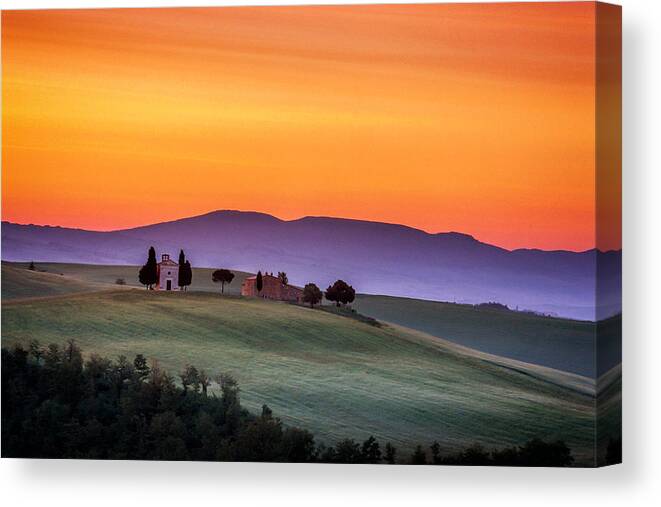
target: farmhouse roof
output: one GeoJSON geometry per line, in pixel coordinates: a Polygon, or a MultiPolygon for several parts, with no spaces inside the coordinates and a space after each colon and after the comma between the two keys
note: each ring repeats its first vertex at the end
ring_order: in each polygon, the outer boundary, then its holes
{"type": "MultiPolygon", "coordinates": [[[[278,277],[268,273],[265,273],[261,276],[263,276],[263,278],[269,277],[270,278],[278,279],[278,277]]],[[[256,275],[253,275],[249,277],[246,277],[246,280],[252,280],[257,278],[256,275]]]]}
{"type": "MultiPolygon", "coordinates": [[[[279,280],[279,277],[276,276],[268,273],[264,273],[266,274],[263,274],[263,278],[271,278],[275,280],[279,280]]],[[[287,283],[288,284],[282,284],[284,285],[291,288],[303,291],[303,288],[298,286],[287,283]]],[[[256,280],[256,275],[251,275],[253,276],[246,277],[243,282],[251,280],[256,280]]]]}

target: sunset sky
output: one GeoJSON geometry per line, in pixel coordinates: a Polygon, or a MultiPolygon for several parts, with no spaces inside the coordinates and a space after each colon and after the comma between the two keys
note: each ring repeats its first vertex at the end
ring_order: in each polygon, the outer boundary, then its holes
{"type": "MultiPolygon", "coordinates": [[[[309,215],[336,216],[405,224],[432,232],[461,231],[502,247],[582,250],[595,247],[595,9],[592,3],[569,4],[413,5],[390,6],[12,11],[2,13],[2,219],[16,222],[111,230],[190,216],[218,209],[257,210],[288,219],[309,215]]],[[[620,248],[620,229],[600,238],[600,248],[620,248]]]]}

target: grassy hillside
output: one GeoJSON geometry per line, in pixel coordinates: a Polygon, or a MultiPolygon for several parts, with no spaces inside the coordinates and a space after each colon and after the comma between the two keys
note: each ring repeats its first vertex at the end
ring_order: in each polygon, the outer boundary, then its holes
{"type": "Polygon", "coordinates": [[[256,411],[265,402],[286,421],[312,430],[320,439],[330,442],[343,437],[365,438],[371,434],[405,448],[437,439],[445,449],[458,449],[478,440],[489,447],[519,443],[530,438],[565,439],[579,457],[585,460],[592,450],[594,398],[540,379],[529,373],[462,352],[438,340],[390,326],[380,328],[329,313],[288,304],[199,293],[171,293],[118,289],[46,299],[19,300],[3,302],[2,320],[3,346],[36,338],[45,343],[76,339],[85,351],[110,355],[143,353],[160,360],[164,367],[176,373],[188,362],[212,372],[229,371],[239,379],[245,404],[256,411]]]}
{"type": "MultiPolygon", "coordinates": [[[[94,265],[82,264],[48,263],[36,263],[36,268],[44,274],[54,274],[65,278],[53,279],[40,275],[44,281],[43,286],[35,286],[31,281],[26,284],[19,275],[23,274],[29,263],[16,263],[2,262],[2,273],[3,277],[2,292],[3,299],[11,299],[24,297],[53,295],[63,293],[81,292],[87,290],[97,290],[105,285],[115,285],[117,278],[122,278],[128,286],[141,287],[138,278],[139,266],[94,265]],[[59,287],[64,279],[66,287],[59,287]],[[30,294],[31,289],[35,294],[30,294]]],[[[193,283],[188,290],[215,292],[220,292],[220,285],[212,282],[211,275],[214,270],[209,268],[193,268],[193,283]]],[[[235,278],[231,284],[225,286],[225,293],[239,295],[242,282],[250,274],[234,270],[235,278]]]]}
{"type": "Polygon", "coordinates": [[[100,284],[88,281],[60,275],[60,272],[52,272],[46,273],[38,271],[31,271],[27,269],[27,264],[23,266],[2,262],[2,301],[21,298],[49,297],[97,290],[108,287],[104,284],[100,284]]]}
{"type": "MultiPolygon", "coordinates": [[[[593,378],[609,370],[621,362],[621,316],[600,322],[600,357],[595,371],[596,323],[541,317],[529,314],[501,311],[464,305],[385,296],[358,295],[354,307],[362,314],[417,330],[471,348],[492,354],[541,365],[593,378]]],[[[27,264],[3,262],[2,299],[52,295],[113,287],[116,279],[121,278],[130,286],[139,286],[137,278],[138,266],[120,266],[50,263],[38,263],[37,268],[51,274],[58,274],[57,279],[32,272],[29,285],[22,277],[27,264]]],[[[219,292],[220,287],[211,281],[212,268],[194,268],[192,291],[219,292]]],[[[228,294],[239,295],[242,282],[249,273],[235,272],[236,276],[232,284],[224,288],[228,294]]]]}
{"type": "Polygon", "coordinates": [[[596,323],[544,317],[517,312],[506,312],[464,305],[385,296],[359,295],[354,305],[359,312],[372,317],[422,331],[477,350],[541,365],[594,378],[596,372],[595,367],[596,323]]]}

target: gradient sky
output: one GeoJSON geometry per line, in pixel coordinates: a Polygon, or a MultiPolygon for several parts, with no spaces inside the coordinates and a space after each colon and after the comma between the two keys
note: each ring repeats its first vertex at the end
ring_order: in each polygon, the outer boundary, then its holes
{"type": "MultiPolygon", "coordinates": [[[[581,250],[595,247],[595,9],[592,3],[567,4],[465,4],[389,6],[11,11],[2,13],[2,203],[4,220],[104,230],[130,227],[223,209],[258,210],[288,219],[309,215],[337,216],[406,224],[432,232],[458,230],[499,246],[581,250]]],[[[619,248],[620,232],[600,239],[600,248],[619,248]]]]}

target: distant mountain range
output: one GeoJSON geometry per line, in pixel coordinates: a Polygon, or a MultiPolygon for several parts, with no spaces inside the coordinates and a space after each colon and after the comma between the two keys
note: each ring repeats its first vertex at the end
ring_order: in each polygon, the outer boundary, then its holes
{"type": "Polygon", "coordinates": [[[119,231],[103,232],[2,222],[2,259],[10,261],[42,261],[99,264],[144,264],[148,246],[154,246],[158,253],[169,253],[175,260],[182,247],[194,266],[227,268],[245,271],[287,271],[291,283],[301,285],[313,281],[323,289],[335,279],[342,278],[362,293],[391,295],[423,299],[472,303],[496,301],[512,307],[584,320],[600,319],[620,312],[621,278],[621,251],[602,252],[595,250],[580,252],[522,249],[511,251],[481,242],[469,235],[454,232],[433,234],[402,225],[323,217],[308,217],[287,221],[262,213],[223,210],[188,218],[119,231]],[[597,277],[601,298],[596,302],[597,277]]]}

